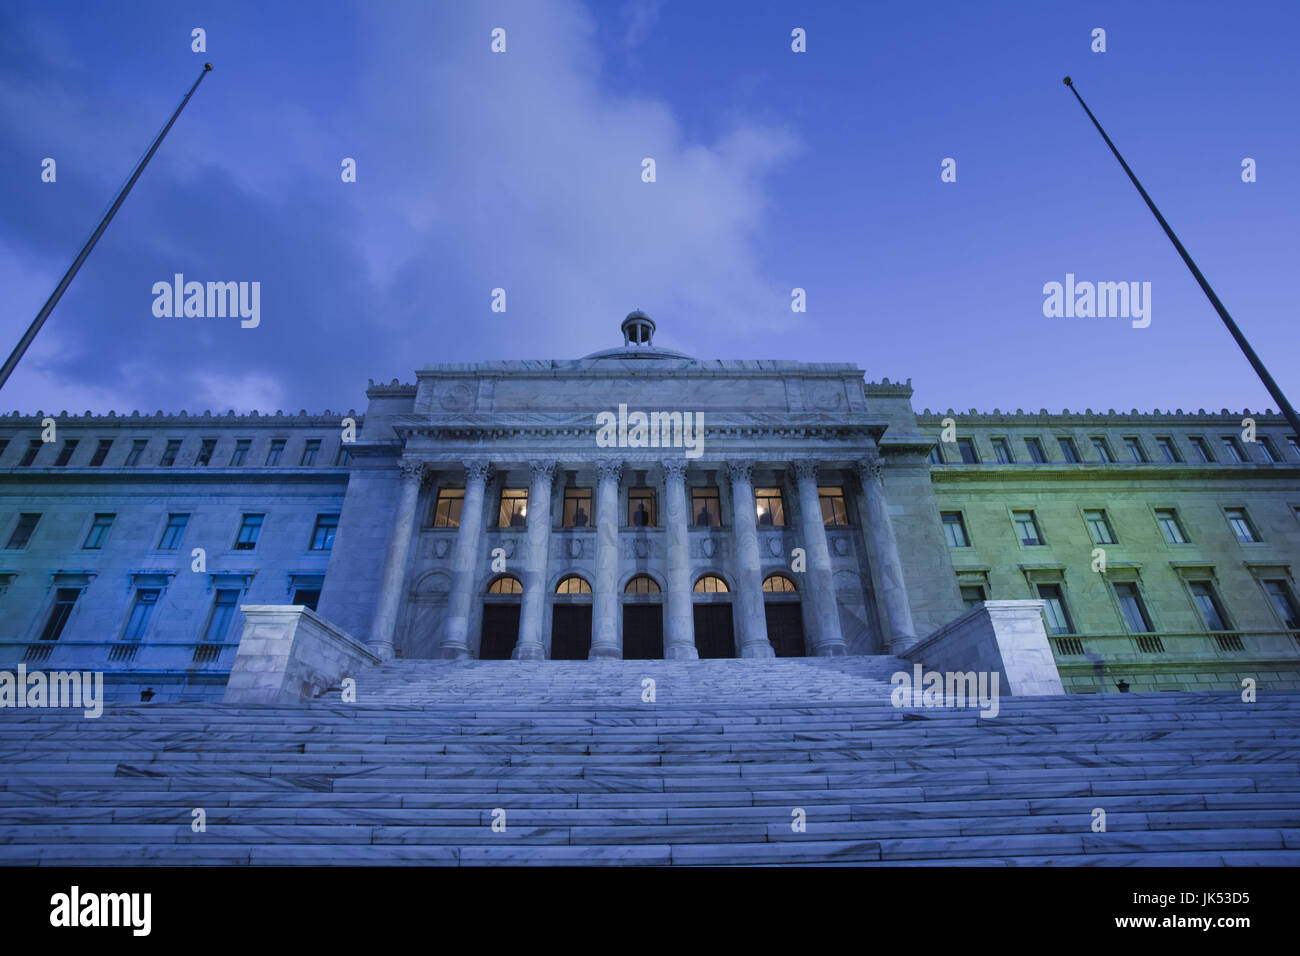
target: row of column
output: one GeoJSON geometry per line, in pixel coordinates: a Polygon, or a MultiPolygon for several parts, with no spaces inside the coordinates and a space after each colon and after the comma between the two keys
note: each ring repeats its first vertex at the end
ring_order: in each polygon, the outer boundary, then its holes
{"type": "MultiPolygon", "coordinates": [[[[731,484],[735,617],[741,657],[770,657],[775,654],[767,636],[751,462],[727,464],[731,484]]],[[[799,530],[808,561],[802,596],[808,607],[812,633],[807,637],[817,656],[846,654],[832,577],[832,565],[822,516],[815,463],[802,460],[794,464],[800,516],[799,530]]],[[[692,587],[685,461],[664,461],[667,552],[664,651],[668,659],[696,659],[691,593],[692,587]]],[[[545,659],[543,639],[555,461],[533,461],[531,467],[526,538],[520,575],[524,587],[515,660],[545,659]]],[[[866,543],[879,578],[878,595],[891,652],[900,653],[916,642],[901,562],[885,496],[879,461],[873,457],[859,463],[867,514],[866,543]]],[[[452,562],[451,594],[440,640],[441,658],[470,657],[468,626],[477,593],[475,575],[483,540],[482,517],[491,464],[481,461],[466,462],[465,494],[452,562]]],[[[618,599],[620,461],[597,463],[595,567],[591,659],[616,659],[622,656],[617,624],[618,599]]],[[[399,466],[401,488],[368,644],[382,659],[390,659],[415,527],[420,487],[429,470],[425,463],[404,461],[399,466]]]]}

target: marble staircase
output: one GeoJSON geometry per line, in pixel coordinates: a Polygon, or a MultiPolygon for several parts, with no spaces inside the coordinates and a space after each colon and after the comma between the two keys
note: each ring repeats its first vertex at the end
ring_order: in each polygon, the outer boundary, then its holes
{"type": "Polygon", "coordinates": [[[891,657],[729,661],[613,661],[595,662],[395,661],[360,675],[355,704],[333,691],[308,705],[110,704],[96,721],[76,711],[0,709],[0,863],[65,865],[198,864],[598,864],[1147,865],[1300,863],[1300,693],[1267,693],[1250,705],[1226,693],[1000,698],[997,717],[982,718],[976,709],[894,708],[887,677],[908,665],[891,657]],[[1106,811],[1106,832],[1092,831],[1096,808],[1106,811]],[[655,701],[643,701],[645,677],[654,679],[655,701]],[[204,810],[206,830],[193,829],[194,810],[204,810]]]}

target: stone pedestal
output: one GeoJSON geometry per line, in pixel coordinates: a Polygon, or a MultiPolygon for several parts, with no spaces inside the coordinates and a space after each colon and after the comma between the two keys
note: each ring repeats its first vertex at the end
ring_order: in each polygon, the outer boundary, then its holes
{"type": "Polygon", "coordinates": [[[284,704],[310,701],[328,689],[339,686],[342,680],[379,663],[381,659],[368,647],[303,606],[279,606],[245,605],[240,608],[244,617],[244,628],[224,696],[224,704],[284,704]]]}
{"type": "Polygon", "coordinates": [[[461,659],[469,657],[468,628],[475,595],[474,578],[482,542],[482,522],[486,484],[492,469],[487,462],[466,462],[465,492],[453,556],[451,589],[440,639],[439,657],[446,659],[461,659]]]}

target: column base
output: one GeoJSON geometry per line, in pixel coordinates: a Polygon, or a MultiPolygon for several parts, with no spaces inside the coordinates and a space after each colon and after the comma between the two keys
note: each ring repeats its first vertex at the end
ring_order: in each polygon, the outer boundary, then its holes
{"type": "Polygon", "coordinates": [[[456,645],[443,645],[439,647],[437,655],[438,659],[447,659],[454,660],[469,659],[471,656],[467,647],[456,645]]]}
{"type": "Polygon", "coordinates": [[[742,646],[741,653],[741,658],[773,658],[776,656],[773,648],[770,643],[765,642],[764,644],[753,644],[742,646]]]}
{"type": "Polygon", "coordinates": [[[546,659],[546,655],[545,648],[540,644],[528,644],[526,645],[517,645],[512,652],[511,657],[512,660],[530,661],[541,661],[546,659]]]}
{"type": "Polygon", "coordinates": [[[369,650],[383,661],[389,661],[395,658],[395,653],[394,644],[387,642],[375,642],[377,643],[366,644],[369,650]]]}
{"type": "Polygon", "coordinates": [[[665,659],[676,659],[699,660],[698,649],[692,644],[683,644],[681,645],[669,645],[665,650],[665,659]]]}
{"type": "Polygon", "coordinates": [[[831,657],[848,656],[847,646],[841,643],[833,643],[831,644],[823,644],[816,649],[814,656],[821,657],[831,657]]]}
{"type": "Polygon", "coordinates": [[[891,640],[889,646],[889,653],[895,656],[903,656],[920,642],[920,638],[914,635],[896,635],[891,640]]]}
{"type": "Polygon", "coordinates": [[[621,651],[617,646],[611,645],[593,645],[589,652],[588,660],[618,660],[622,659],[621,651]]]}

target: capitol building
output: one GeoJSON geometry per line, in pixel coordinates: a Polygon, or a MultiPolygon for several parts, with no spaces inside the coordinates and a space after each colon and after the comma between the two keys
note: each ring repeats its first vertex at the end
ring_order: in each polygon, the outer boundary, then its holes
{"type": "Polygon", "coordinates": [[[407,659],[589,660],[881,656],[1000,671],[1011,694],[1230,689],[1249,677],[1261,687],[1300,688],[1300,621],[1294,572],[1300,560],[1300,450],[1281,417],[1270,413],[916,412],[910,381],[871,380],[853,363],[699,359],[654,345],[655,321],[635,311],[621,323],[622,344],[578,358],[424,365],[410,383],[370,384],[363,414],[13,414],[0,421],[0,667],[98,670],[117,699],[309,700],[370,666],[407,659]]]}

